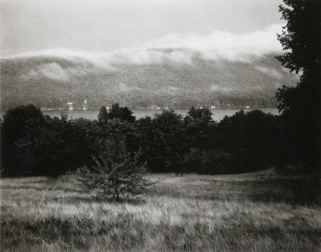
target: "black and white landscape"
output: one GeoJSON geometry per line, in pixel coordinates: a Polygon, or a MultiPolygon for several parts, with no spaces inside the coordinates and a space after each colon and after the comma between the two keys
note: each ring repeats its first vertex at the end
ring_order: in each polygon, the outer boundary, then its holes
{"type": "Polygon", "coordinates": [[[0,251],[258,251],[321,251],[321,245],[321,31],[320,0],[45,0],[0,0],[0,127],[1,155],[0,178],[0,251]]]}

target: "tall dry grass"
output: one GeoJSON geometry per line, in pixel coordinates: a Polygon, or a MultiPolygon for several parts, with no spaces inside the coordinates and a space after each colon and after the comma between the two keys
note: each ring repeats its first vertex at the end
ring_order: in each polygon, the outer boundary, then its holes
{"type": "MultiPolygon", "coordinates": [[[[271,176],[246,174],[248,175],[207,176],[188,175],[184,176],[164,175],[153,175],[148,178],[157,182],[147,193],[145,202],[127,202],[119,203],[102,201],[83,189],[70,175],[56,180],[40,178],[1,179],[1,251],[184,251],[317,251],[321,249],[321,208],[318,199],[310,201],[298,200],[290,180],[271,176]]],[[[318,193],[318,186],[310,186],[318,193]]]]}

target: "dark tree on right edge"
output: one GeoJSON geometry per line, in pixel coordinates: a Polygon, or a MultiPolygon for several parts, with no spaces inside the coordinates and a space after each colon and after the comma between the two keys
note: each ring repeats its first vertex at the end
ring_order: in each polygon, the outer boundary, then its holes
{"type": "Polygon", "coordinates": [[[320,87],[321,63],[321,0],[284,0],[284,5],[279,6],[283,17],[287,22],[278,38],[282,45],[285,53],[277,58],[283,65],[291,71],[301,75],[296,87],[288,87],[284,86],[278,90],[276,96],[279,103],[278,107],[281,113],[281,127],[285,149],[283,154],[285,163],[297,163],[306,164],[308,168],[319,169],[320,165],[320,145],[321,141],[320,130],[321,108],[320,99],[321,91],[320,87]]]}

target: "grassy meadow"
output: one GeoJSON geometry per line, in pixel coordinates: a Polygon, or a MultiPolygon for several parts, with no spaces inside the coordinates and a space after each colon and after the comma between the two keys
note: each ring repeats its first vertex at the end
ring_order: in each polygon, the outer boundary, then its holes
{"type": "Polygon", "coordinates": [[[287,179],[275,174],[272,170],[251,174],[210,176],[194,175],[176,176],[172,174],[162,175],[149,175],[148,178],[156,182],[145,195],[145,201],[115,203],[101,200],[80,186],[72,176],[65,176],[55,180],[42,177],[6,179],[0,179],[1,203],[1,251],[184,251],[321,251],[321,225],[320,180],[297,182],[295,178],[287,179]]]}

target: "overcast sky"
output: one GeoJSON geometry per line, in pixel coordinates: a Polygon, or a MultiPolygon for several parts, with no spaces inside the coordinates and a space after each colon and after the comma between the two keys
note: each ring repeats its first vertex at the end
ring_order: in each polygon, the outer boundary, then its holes
{"type": "Polygon", "coordinates": [[[269,41],[263,45],[269,47],[275,47],[277,42],[275,33],[280,29],[282,23],[278,9],[281,0],[0,0],[1,20],[0,24],[1,44],[1,56],[6,57],[31,52],[37,52],[45,50],[59,49],[92,53],[111,52],[121,49],[134,48],[145,46],[155,47],[186,46],[190,45],[204,47],[209,43],[225,46],[226,38],[217,43],[217,38],[223,36],[234,38],[228,42],[238,41],[238,37],[243,38],[243,48],[247,38],[269,41]],[[179,37],[179,43],[175,42],[179,37]]]}

